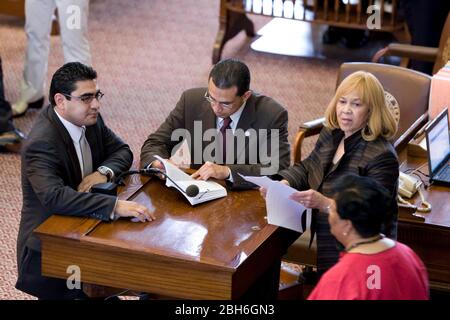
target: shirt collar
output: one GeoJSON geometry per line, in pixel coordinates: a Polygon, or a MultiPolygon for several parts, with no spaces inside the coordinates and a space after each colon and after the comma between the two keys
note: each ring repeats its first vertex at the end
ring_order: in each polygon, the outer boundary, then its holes
{"type": "Polygon", "coordinates": [[[83,130],[84,128],[85,130],[85,126],[80,127],[76,125],[75,125],[62,117],[62,116],[58,114],[58,113],[55,108],[54,110],[55,112],[58,117],[68,132],[72,139],[75,143],[79,143],[83,130]]]}
{"type": "MultiPolygon", "coordinates": [[[[232,119],[231,126],[236,127],[237,124],[246,105],[246,102],[248,101],[244,101],[240,108],[237,111],[230,115],[231,121],[232,119]]],[[[218,117],[218,127],[220,128],[224,120],[224,118],[218,117]]]]}

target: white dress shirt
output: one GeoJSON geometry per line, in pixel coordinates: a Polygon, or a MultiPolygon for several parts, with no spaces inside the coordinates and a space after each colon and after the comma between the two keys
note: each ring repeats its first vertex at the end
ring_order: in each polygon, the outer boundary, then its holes
{"type": "MultiPolygon", "coordinates": [[[[237,125],[244,109],[246,104],[246,100],[241,106],[237,111],[230,115],[231,121],[230,125],[229,125],[232,132],[234,134],[237,127],[237,125]]],[[[223,124],[225,118],[217,117],[216,122],[216,127],[219,131],[223,124]]],[[[230,167],[229,169],[228,167],[229,173],[227,180],[231,182],[234,182],[233,176],[232,176],[230,167]]]]}
{"type": "Polygon", "coordinates": [[[58,112],[54,109],[56,114],[64,126],[67,130],[71,138],[75,148],[80,167],[81,173],[82,178],[83,176],[83,168],[84,170],[81,148],[79,143],[82,133],[84,127],[85,130],[85,126],[81,127],[78,126],[68,121],[58,114],[58,112]]]}
{"type": "MultiPolygon", "coordinates": [[[[79,142],[82,134],[83,129],[85,129],[85,126],[80,127],[68,121],[58,114],[58,113],[54,107],[54,110],[56,114],[64,126],[67,130],[71,138],[75,148],[81,171],[81,175],[83,178],[83,163],[82,154],[79,142]]],[[[114,220],[118,218],[119,217],[114,214],[118,199],[117,197],[116,202],[116,203],[112,212],[110,215],[110,220],[114,220]]],[[[106,167],[108,169],[112,172],[113,172],[111,169],[106,167]]]]}

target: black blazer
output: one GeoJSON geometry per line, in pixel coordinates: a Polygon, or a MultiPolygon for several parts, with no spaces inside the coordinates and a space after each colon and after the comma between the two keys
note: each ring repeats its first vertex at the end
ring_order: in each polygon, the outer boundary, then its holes
{"type": "MultiPolygon", "coordinates": [[[[57,116],[52,106],[48,106],[42,110],[33,127],[22,152],[22,165],[21,169],[22,181],[23,203],[17,245],[17,256],[19,275],[19,280],[23,275],[23,263],[28,248],[37,252],[41,250],[40,241],[32,231],[53,214],[80,216],[87,217],[109,221],[117,200],[114,196],[81,192],[75,191],[82,179],[79,163],[71,137],[57,116]]],[[[92,152],[93,168],[95,169],[103,165],[112,169],[116,175],[130,168],[133,158],[130,148],[104,124],[103,119],[99,116],[97,123],[86,128],[86,136],[92,152]]]]}
{"type": "MultiPolygon", "coordinates": [[[[245,136],[245,145],[240,147],[235,143],[234,161],[226,165],[230,167],[234,181],[233,188],[243,188],[255,185],[247,184],[235,173],[240,172],[245,175],[261,175],[261,169],[269,167],[273,163],[259,157],[259,152],[263,145],[267,145],[268,149],[267,155],[271,154],[271,138],[278,140],[278,169],[281,170],[288,167],[290,163],[290,149],[288,141],[288,115],[286,110],[274,100],[265,96],[253,93],[248,100],[237,125],[236,129],[242,129],[242,132],[260,132],[260,129],[279,129],[279,137],[272,137],[269,130],[267,137],[261,139],[251,140],[251,137],[245,136]],[[251,164],[249,151],[253,146],[252,141],[256,141],[257,154],[256,163],[251,164]],[[239,164],[237,160],[240,155],[244,161],[239,164]]],[[[211,108],[210,103],[205,100],[204,94],[208,88],[196,88],[185,91],[175,107],[157,131],[149,135],[142,147],[140,157],[141,167],[145,167],[155,159],[153,155],[159,155],[165,158],[169,158],[173,150],[183,139],[172,141],[171,136],[175,129],[185,129],[189,132],[194,143],[194,130],[194,122],[199,120],[202,124],[201,138],[206,130],[216,128],[216,116],[211,108]]],[[[199,164],[194,158],[194,149],[190,147],[192,168],[198,168],[205,162],[202,158],[199,164]]],[[[207,148],[211,141],[201,141],[201,152],[207,148]]]]}
{"type": "MultiPolygon", "coordinates": [[[[380,137],[373,141],[368,142],[363,139],[360,130],[344,140],[345,153],[337,165],[333,166],[332,161],[338,146],[345,133],[338,129],[332,130],[323,128],[314,149],[308,157],[300,163],[278,173],[281,177],[287,180],[293,188],[300,190],[314,189],[331,198],[334,191],[332,187],[334,181],[342,175],[350,173],[358,175],[371,177],[385,187],[392,195],[387,215],[383,227],[383,232],[389,237],[396,239],[398,209],[396,201],[397,189],[397,183],[399,172],[399,165],[396,153],[391,143],[380,137]]],[[[312,219],[312,231],[317,233],[318,267],[319,271],[324,272],[338,261],[338,250],[334,238],[329,231],[328,214],[315,210],[312,219]]]]}

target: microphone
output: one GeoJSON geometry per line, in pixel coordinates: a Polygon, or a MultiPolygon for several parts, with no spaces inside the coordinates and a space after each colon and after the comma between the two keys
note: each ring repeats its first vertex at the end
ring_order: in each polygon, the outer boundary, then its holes
{"type": "Polygon", "coordinates": [[[185,194],[190,197],[194,197],[198,195],[200,191],[197,185],[189,185],[185,190],[182,188],[171,178],[163,171],[157,168],[150,168],[146,169],[132,170],[124,172],[117,177],[115,181],[117,185],[124,185],[123,178],[129,175],[134,174],[150,175],[157,174],[162,174],[165,178],[170,180],[179,190],[185,194]]]}
{"type": "Polygon", "coordinates": [[[147,175],[156,174],[162,174],[165,178],[170,180],[179,190],[185,194],[190,197],[196,197],[199,193],[200,191],[197,185],[192,184],[187,187],[185,191],[171,178],[163,171],[159,169],[155,168],[149,168],[147,169],[143,169],[139,170],[140,175],[141,174],[147,175]]]}

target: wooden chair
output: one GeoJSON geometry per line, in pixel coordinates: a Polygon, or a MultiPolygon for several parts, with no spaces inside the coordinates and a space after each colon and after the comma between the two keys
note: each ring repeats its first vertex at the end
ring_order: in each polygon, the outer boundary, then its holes
{"type": "MultiPolygon", "coordinates": [[[[386,91],[393,95],[397,100],[400,110],[399,128],[396,134],[392,140],[396,149],[399,150],[404,147],[407,143],[428,120],[428,114],[427,114],[431,77],[425,74],[412,70],[400,67],[388,65],[371,63],[345,63],[340,66],[336,87],[351,73],[361,70],[370,72],[378,78],[386,91]]],[[[316,262],[316,246],[313,241],[313,247],[309,248],[310,236],[310,232],[305,232],[288,250],[284,260],[308,266],[314,266],[316,262]]],[[[315,120],[307,122],[301,125],[295,139],[293,150],[295,164],[300,162],[302,157],[301,149],[304,138],[318,134],[323,129],[324,118],[320,118],[315,120]]]]}
{"type": "Polygon", "coordinates": [[[420,60],[434,62],[433,74],[437,73],[450,59],[450,13],[449,13],[442,31],[438,48],[413,45],[396,43],[392,43],[377,52],[372,58],[372,62],[378,62],[382,57],[389,56],[397,56],[402,57],[401,66],[406,67],[410,59],[420,60]]]}
{"type": "MultiPolygon", "coordinates": [[[[220,60],[223,48],[226,42],[235,36],[244,29],[248,37],[256,36],[253,23],[247,16],[249,14],[292,19],[318,24],[355,29],[367,30],[367,20],[371,14],[367,13],[368,6],[374,4],[374,0],[343,1],[339,0],[220,0],[219,27],[213,49],[212,63],[215,64],[220,60]]],[[[380,27],[372,30],[379,32],[387,32],[392,33],[400,42],[406,40],[409,36],[406,31],[402,17],[398,13],[398,0],[383,0],[378,3],[380,18],[380,27]]]]}

